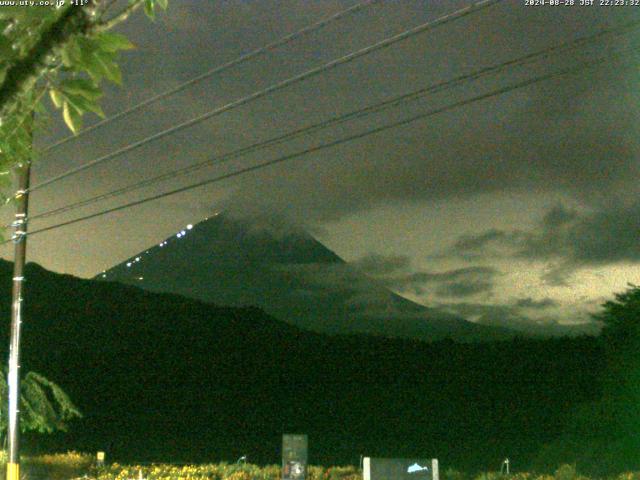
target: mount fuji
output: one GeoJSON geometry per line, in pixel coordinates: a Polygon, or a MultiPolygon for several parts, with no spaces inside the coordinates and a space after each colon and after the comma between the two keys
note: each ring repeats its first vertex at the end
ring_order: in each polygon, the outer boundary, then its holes
{"type": "Polygon", "coordinates": [[[279,222],[258,223],[219,213],[195,225],[189,225],[176,234],[98,275],[96,279],[134,285],[153,292],[173,293],[214,304],[237,307],[256,306],[277,318],[301,328],[329,334],[366,334],[431,341],[447,338],[459,341],[495,340],[512,337],[514,333],[506,329],[475,324],[453,314],[420,305],[401,297],[355,269],[305,231],[292,229],[279,222]]]}

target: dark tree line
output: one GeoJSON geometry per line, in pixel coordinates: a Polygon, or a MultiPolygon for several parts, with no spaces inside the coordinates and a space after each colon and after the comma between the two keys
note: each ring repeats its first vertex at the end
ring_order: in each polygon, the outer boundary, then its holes
{"type": "MultiPolygon", "coordinates": [[[[57,381],[85,415],[69,432],[36,441],[40,449],[106,450],[113,461],[231,461],[245,454],[257,463],[278,463],[282,433],[309,433],[311,463],[356,464],[361,454],[379,456],[436,456],[444,466],[472,471],[496,469],[507,455],[516,469],[555,469],[561,463],[574,462],[585,471],[596,468],[623,469],[635,466],[637,454],[634,431],[637,407],[635,346],[638,288],[605,305],[601,318],[606,324],[603,336],[541,340],[525,339],[486,343],[422,342],[362,336],[332,337],[304,331],[274,319],[255,308],[224,308],[173,295],[155,294],[113,283],[102,283],[51,273],[31,264],[24,337],[23,365],[57,381]]],[[[10,289],[10,268],[3,262],[0,291],[10,289]]],[[[7,314],[9,305],[0,303],[0,314],[7,314]]],[[[35,449],[36,442],[24,442],[25,448],[35,449]]]]}

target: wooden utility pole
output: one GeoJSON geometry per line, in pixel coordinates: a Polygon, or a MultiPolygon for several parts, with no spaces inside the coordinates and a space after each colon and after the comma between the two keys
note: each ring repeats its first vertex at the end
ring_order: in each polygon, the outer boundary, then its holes
{"type": "Polygon", "coordinates": [[[23,300],[24,268],[26,259],[27,231],[27,223],[30,171],[30,159],[16,168],[18,188],[16,195],[16,211],[13,225],[14,258],[11,329],[8,378],[8,451],[6,480],[20,480],[19,439],[20,428],[19,415],[20,381],[19,366],[20,352],[20,336],[23,313],[23,300]]]}

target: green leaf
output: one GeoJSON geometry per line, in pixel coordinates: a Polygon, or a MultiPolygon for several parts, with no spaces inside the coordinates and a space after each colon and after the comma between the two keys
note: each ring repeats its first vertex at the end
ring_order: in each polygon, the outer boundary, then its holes
{"type": "Polygon", "coordinates": [[[61,108],[64,100],[64,96],[59,90],[55,89],[52,88],[49,92],[51,100],[56,108],[61,108]]]}
{"type": "Polygon", "coordinates": [[[72,67],[77,70],[81,70],[84,69],[93,79],[96,83],[100,81],[104,75],[103,76],[102,68],[96,60],[95,54],[100,51],[98,43],[93,38],[79,37],[77,39],[77,43],[79,47],[80,57],[72,67]]]}
{"type": "Polygon", "coordinates": [[[122,81],[122,77],[120,69],[117,63],[116,63],[114,54],[102,51],[98,51],[94,53],[95,65],[96,69],[99,70],[100,74],[117,85],[121,85],[122,81]]]}
{"type": "Polygon", "coordinates": [[[59,88],[66,94],[82,96],[88,100],[94,101],[98,99],[102,96],[102,91],[95,83],[88,79],[80,78],[75,78],[71,79],[66,79],[61,82],[59,88]]]}
{"type": "Polygon", "coordinates": [[[103,118],[105,117],[104,113],[99,105],[94,101],[86,98],[80,95],[68,95],[67,100],[71,106],[75,108],[81,115],[85,113],[90,111],[94,113],[103,118]]]}
{"type": "MultiPolygon", "coordinates": [[[[82,417],[80,412],[60,386],[48,379],[34,372],[28,372],[22,380],[19,404],[21,415],[21,431],[52,432],[56,430],[66,430],[68,420],[82,417]]],[[[0,398],[6,402],[8,392],[6,368],[2,368],[0,372],[0,398]]],[[[6,430],[7,407],[3,405],[0,409],[0,431],[6,430]]]]}
{"type": "Polygon", "coordinates": [[[12,47],[12,43],[5,35],[0,35],[0,59],[5,60],[10,59],[16,55],[12,47]]]}
{"type": "Polygon", "coordinates": [[[109,32],[105,32],[96,36],[95,39],[97,40],[99,48],[102,50],[110,52],[116,52],[120,50],[124,50],[133,49],[134,45],[123,35],[115,33],[109,32]]]}
{"type": "Polygon", "coordinates": [[[155,20],[155,1],[153,0],[144,0],[144,11],[148,18],[152,19],[150,20],[155,20]]]}
{"type": "Polygon", "coordinates": [[[75,107],[68,102],[64,102],[63,107],[63,117],[65,122],[71,131],[76,135],[80,129],[82,125],[82,121],[81,112],[77,111],[75,107]]]}
{"type": "Polygon", "coordinates": [[[168,6],[168,0],[156,0],[156,3],[164,10],[166,10],[168,6]]]}
{"type": "Polygon", "coordinates": [[[68,68],[77,68],[82,62],[82,52],[81,47],[79,42],[74,38],[67,43],[60,51],[61,58],[64,66],[68,68]]]}

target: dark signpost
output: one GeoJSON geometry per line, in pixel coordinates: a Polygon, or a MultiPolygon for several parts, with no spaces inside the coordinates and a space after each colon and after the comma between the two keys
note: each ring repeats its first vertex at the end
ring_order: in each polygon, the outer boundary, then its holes
{"type": "Polygon", "coordinates": [[[363,461],[363,480],[439,480],[438,461],[436,459],[396,458],[377,458],[365,457],[363,461]]]}
{"type": "Polygon", "coordinates": [[[307,435],[293,434],[284,434],[282,446],[282,480],[303,480],[306,478],[308,451],[308,439],[307,435]]]}

